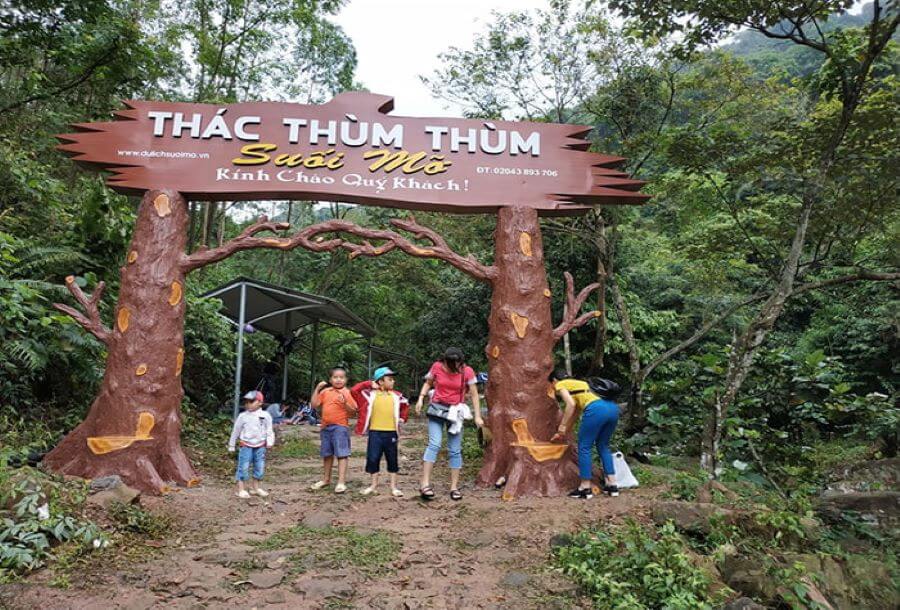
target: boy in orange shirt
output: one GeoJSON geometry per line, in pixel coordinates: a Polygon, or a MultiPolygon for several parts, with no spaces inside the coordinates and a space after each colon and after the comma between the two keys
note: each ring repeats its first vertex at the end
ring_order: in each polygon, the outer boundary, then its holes
{"type": "Polygon", "coordinates": [[[323,459],[324,474],[323,479],[313,484],[310,489],[317,490],[330,485],[334,460],[336,457],[338,464],[338,482],[334,489],[335,493],[343,493],[347,490],[345,480],[348,462],[351,453],[350,440],[349,415],[357,413],[357,405],[347,387],[347,371],[341,367],[331,368],[329,382],[320,382],[316,387],[311,399],[312,408],[321,409],[321,445],[320,454],[323,459]]]}

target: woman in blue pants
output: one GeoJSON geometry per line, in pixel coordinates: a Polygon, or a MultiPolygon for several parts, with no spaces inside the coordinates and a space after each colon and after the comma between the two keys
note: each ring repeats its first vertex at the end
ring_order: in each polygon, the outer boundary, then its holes
{"type": "Polygon", "coordinates": [[[593,387],[584,381],[570,378],[562,371],[554,371],[549,377],[556,393],[565,404],[564,416],[551,442],[563,442],[566,433],[574,422],[578,412],[582,411],[582,420],[578,435],[578,463],[581,482],[578,487],[568,494],[571,498],[592,499],[592,451],[595,446],[601,460],[605,479],[603,491],[613,497],[618,496],[619,492],[616,484],[614,463],[609,443],[618,423],[619,407],[613,400],[620,390],[618,383],[605,379],[597,379],[593,381],[593,387]]]}

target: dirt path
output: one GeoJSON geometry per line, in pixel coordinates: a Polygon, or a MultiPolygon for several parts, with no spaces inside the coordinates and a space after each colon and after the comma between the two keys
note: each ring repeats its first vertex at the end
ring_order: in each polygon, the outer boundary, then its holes
{"type": "Polygon", "coordinates": [[[401,443],[401,485],[407,496],[395,500],[383,482],[378,495],[363,497],[365,440],[355,436],[348,493],[338,496],[329,490],[309,491],[321,470],[316,429],[304,426],[281,428],[279,445],[286,441],[309,457],[287,458],[277,448],[270,453],[266,482],[270,498],[239,501],[234,495],[231,481],[223,477],[207,477],[204,486],[158,498],[143,498],[144,507],[177,515],[183,527],[154,560],[92,575],[87,583],[72,577],[73,586],[65,591],[44,585],[40,574],[2,595],[11,608],[119,608],[133,610],[155,608],[568,608],[582,605],[571,585],[546,567],[551,536],[602,521],[646,516],[654,491],[634,490],[615,499],[597,498],[583,503],[565,498],[533,498],[504,503],[498,491],[463,486],[464,500],[455,503],[448,498],[446,458],[443,454],[435,471],[437,499],[425,504],[416,494],[425,425],[411,422],[401,443]]]}

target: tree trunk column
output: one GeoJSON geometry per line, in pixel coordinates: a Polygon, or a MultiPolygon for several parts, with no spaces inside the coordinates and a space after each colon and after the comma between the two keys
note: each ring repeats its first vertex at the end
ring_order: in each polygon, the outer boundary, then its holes
{"type": "Polygon", "coordinates": [[[489,366],[487,393],[489,404],[489,426],[493,434],[493,440],[486,453],[483,467],[479,474],[479,483],[489,485],[502,475],[508,477],[506,492],[509,496],[532,495],[560,495],[578,479],[569,452],[560,460],[537,462],[523,449],[509,446],[517,440],[511,426],[514,419],[526,419],[530,433],[537,440],[549,441],[561,418],[561,412],[551,392],[548,377],[553,365],[552,354],[556,341],[553,335],[550,292],[545,271],[542,240],[537,211],[523,207],[505,207],[500,209],[494,235],[496,276],[493,282],[492,306],[489,321],[489,339],[486,349],[489,366]]]}
{"type": "Polygon", "coordinates": [[[180,446],[182,384],[181,369],[183,361],[184,275],[180,265],[187,241],[188,209],[183,196],[173,191],[149,191],[142,197],[132,240],[121,275],[121,285],[108,344],[107,366],[100,390],[85,420],[62,441],[43,461],[51,468],[69,474],[89,478],[118,473],[128,484],[149,492],[160,493],[170,481],[180,484],[194,484],[198,478],[180,446]]]}

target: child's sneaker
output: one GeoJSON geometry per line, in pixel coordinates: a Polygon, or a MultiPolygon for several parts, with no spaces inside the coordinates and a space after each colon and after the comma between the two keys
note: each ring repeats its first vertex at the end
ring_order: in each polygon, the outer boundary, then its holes
{"type": "Polygon", "coordinates": [[[391,493],[392,493],[392,496],[396,498],[400,498],[404,496],[403,492],[400,489],[394,488],[391,493]]]}
{"type": "Polygon", "coordinates": [[[236,493],[237,498],[246,499],[250,498],[250,495],[246,490],[242,490],[236,493]]]}
{"type": "Polygon", "coordinates": [[[619,488],[615,485],[604,485],[603,489],[604,493],[611,497],[619,497],[619,488]]]}
{"type": "Polygon", "coordinates": [[[260,497],[264,498],[270,496],[269,492],[261,488],[258,488],[250,492],[260,497]]]}
{"type": "Polygon", "coordinates": [[[327,486],[328,484],[327,482],[323,481],[320,480],[310,486],[310,489],[316,491],[314,490],[319,490],[327,486]]]}
{"type": "Polygon", "coordinates": [[[341,494],[346,492],[347,488],[345,484],[337,484],[335,487],[334,492],[338,494],[341,494]]]}
{"type": "Polygon", "coordinates": [[[361,495],[367,496],[376,493],[376,488],[370,486],[360,491],[361,495]]]}
{"type": "Polygon", "coordinates": [[[568,497],[572,498],[581,499],[589,499],[593,498],[593,494],[590,488],[581,489],[577,488],[568,493],[568,497]]]}

